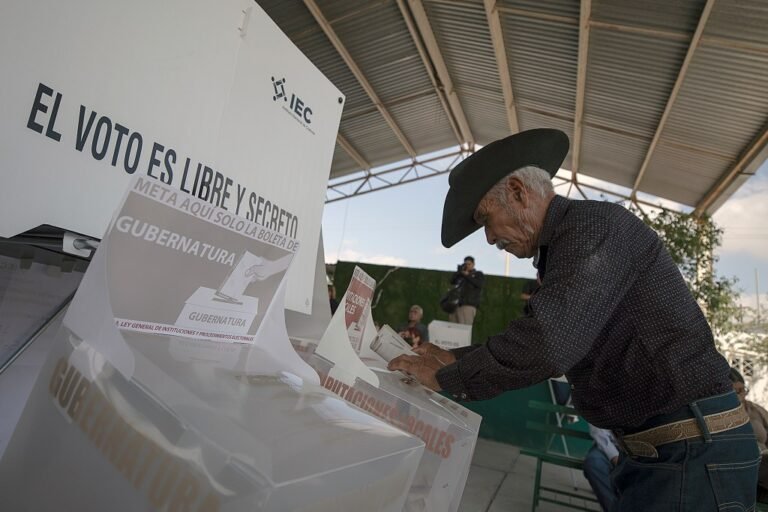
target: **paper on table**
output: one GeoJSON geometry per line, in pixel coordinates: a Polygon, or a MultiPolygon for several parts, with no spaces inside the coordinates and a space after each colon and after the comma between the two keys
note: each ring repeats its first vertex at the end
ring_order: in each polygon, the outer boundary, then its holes
{"type": "Polygon", "coordinates": [[[370,348],[388,362],[401,355],[415,355],[410,346],[403,338],[388,325],[385,324],[379,331],[378,336],[370,343],[370,348]]]}
{"type": "MultiPolygon", "coordinates": [[[[328,374],[350,386],[354,385],[355,378],[359,378],[377,387],[379,383],[378,378],[361,360],[351,344],[345,320],[345,313],[340,306],[336,312],[316,348],[315,353],[336,364],[328,374]]],[[[345,304],[346,293],[342,299],[341,304],[345,304]]]]}
{"type": "Polygon", "coordinates": [[[336,364],[331,371],[332,376],[351,386],[356,378],[362,379],[373,385],[378,387],[378,378],[363,362],[359,356],[363,341],[370,338],[374,330],[370,306],[376,282],[360,268],[355,266],[352,278],[336,312],[333,316],[315,351],[319,355],[336,364]]]}
{"type": "MultiPolygon", "coordinates": [[[[366,327],[362,341],[362,345],[358,355],[365,365],[372,368],[386,369],[388,361],[383,358],[371,348],[371,343],[375,340],[378,335],[375,325],[372,318],[372,314],[370,311],[369,313],[366,327]]],[[[370,310],[370,305],[368,307],[370,310]]]]}

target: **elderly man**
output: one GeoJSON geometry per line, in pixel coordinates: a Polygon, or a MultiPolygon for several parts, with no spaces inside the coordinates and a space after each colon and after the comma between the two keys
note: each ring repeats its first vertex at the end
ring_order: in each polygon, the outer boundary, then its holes
{"type": "Polygon", "coordinates": [[[754,505],[759,456],[748,417],[730,385],[728,364],[716,350],[710,328],[672,260],[656,233],[623,207],[608,202],[574,201],[555,195],[551,180],[568,152],[568,137],[558,130],[540,129],[523,132],[489,144],[452,170],[443,215],[442,242],[448,248],[483,226],[488,243],[522,258],[533,258],[542,284],[530,300],[530,314],[511,322],[503,333],[490,337],[485,345],[445,351],[427,343],[417,350],[421,356],[402,356],[390,362],[390,369],[405,370],[431,389],[447,391],[460,400],[488,399],[508,390],[526,387],[564,373],[573,387],[573,403],[590,424],[613,431],[624,453],[612,477],[619,493],[618,510],[751,510],[754,505]]]}
{"type": "Polygon", "coordinates": [[[428,331],[427,326],[421,323],[423,316],[423,310],[421,306],[415,304],[410,307],[408,315],[408,322],[402,325],[397,329],[400,336],[411,345],[416,346],[429,341],[428,331]]]}

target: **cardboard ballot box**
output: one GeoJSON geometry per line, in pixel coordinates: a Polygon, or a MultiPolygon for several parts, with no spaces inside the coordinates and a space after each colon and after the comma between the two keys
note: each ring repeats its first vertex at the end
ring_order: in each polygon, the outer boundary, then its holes
{"type": "Polygon", "coordinates": [[[190,340],[123,331],[123,338],[134,359],[134,374],[127,380],[88,345],[64,327],[37,383],[0,466],[0,490],[4,510],[25,511],[66,510],[283,511],[402,510],[425,445],[420,439],[359,410],[329,391],[284,372],[272,375],[250,373],[249,361],[270,357],[258,347],[190,340]]]}
{"type": "Polygon", "coordinates": [[[468,346],[471,344],[472,332],[472,326],[438,320],[434,320],[429,323],[428,327],[430,342],[446,350],[468,346]]]}
{"type": "Polygon", "coordinates": [[[456,512],[460,504],[480,426],[481,419],[479,415],[407,378],[404,374],[377,368],[371,368],[379,379],[379,388],[360,378],[354,379],[352,386],[331,375],[334,364],[313,352],[313,345],[309,340],[293,339],[293,344],[297,351],[320,375],[322,385],[361,409],[404,431],[417,436],[425,442],[425,450],[407,497],[405,511],[456,512]]]}

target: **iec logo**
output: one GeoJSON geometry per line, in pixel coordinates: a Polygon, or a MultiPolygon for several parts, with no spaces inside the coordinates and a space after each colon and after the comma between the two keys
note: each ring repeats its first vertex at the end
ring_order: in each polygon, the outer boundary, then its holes
{"type": "Polygon", "coordinates": [[[275,94],[272,99],[275,101],[280,98],[283,98],[284,101],[287,101],[287,99],[284,86],[285,82],[285,77],[279,80],[275,80],[272,76],[273,87],[274,87],[275,94]]]}
{"type": "MultiPolygon", "coordinates": [[[[290,96],[289,108],[284,107],[282,108],[295,116],[302,124],[306,123],[305,126],[312,123],[313,110],[299,97],[295,94],[291,93],[290,96]]],[[[276,101],[281,98],[287,102],[288,101],[288,94],[285,89],[286,78],[283,78],[276,80],[274,76],[271,78],[274,90],[273,101],[276,101]]]]}

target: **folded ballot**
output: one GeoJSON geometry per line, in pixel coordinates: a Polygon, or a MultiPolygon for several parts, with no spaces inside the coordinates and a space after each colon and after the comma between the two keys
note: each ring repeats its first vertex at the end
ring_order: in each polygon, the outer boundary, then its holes
{"type": "Polygon", "coordinates": [[[379,331],[377,336],[370,344],[370,348],[387,362],[401,355],[415,355],[410,346],[398,333],[388,325],[384,324],[379,331]]]}

